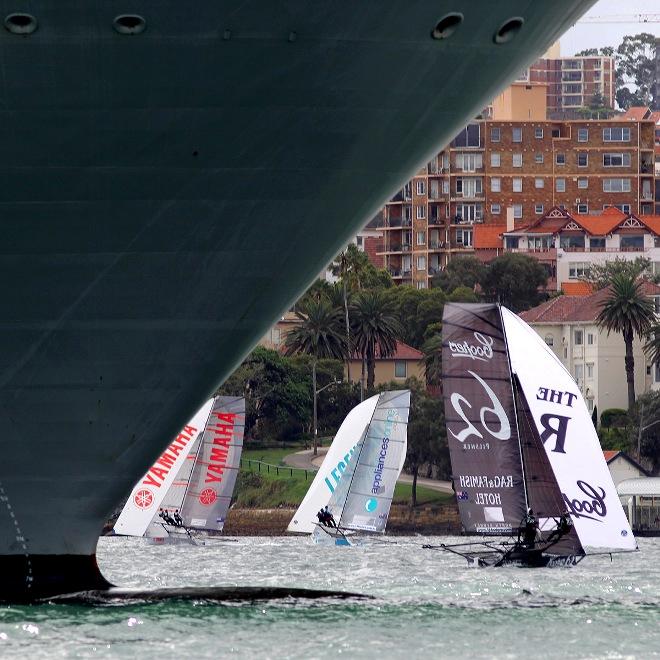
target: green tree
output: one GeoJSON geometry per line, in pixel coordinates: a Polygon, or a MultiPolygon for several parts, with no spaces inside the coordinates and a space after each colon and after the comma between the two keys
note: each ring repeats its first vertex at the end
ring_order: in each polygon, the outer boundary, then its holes
{"type": "Polygon", "coordinates": [[[647,335],[655,320],[654,307],[650,299],[644,295],[641,289],[641,281],[630,275],[623,273],[618,273],[613,277],[608,295],[602,302],[596,321],[599,328],[607,330],[608,336],[612,331],[623,334],[625,349],[625,367],[628,390],[628,409],[633,407],[635,400],[633,343],[635,335],[642,339],[647,335]]]}
{"type": "Polygon", "coordinates": [[[424,368],[426,380],[428,385],[437,386],[441,384],[442,380],[442,335],[440,329],[437,333],[428,338],[424,343],[421,350],[424,355],[424,368]]]}
{"type": "Polygon", "coordinates": [[[412,390],[410,415],[409,416],[407,453],[404,469],[413,476],[411,499],[411,507],[415,507],[417,500],[417,481],[420,469],[425,465],[439,465],[443,474],[448,472],[449,459],[443,405],[442,400],[429,397],[419,383],[408,382],[407,386],[412,390]]]}
{"type": "Polygon", "coordinates": [[[295,312],[301,323],[288,333],[284,342],[287,355],[298,353],[306,354],[312,357],[313,427],[312,426],[314,455],[317,455],[317,441],[318,437],[317,416],[317,382],[316,373],[318,360],[324,358],[331,358],[344,359],[346,352],[346,344],[341,332],[341,315],[339,311],[331,306],[327,299],[323,298],[316,301],[312,300],[307,302],[302,310],[295,312]]]}
{"type": "Polygon", "coordinates": [[[400,335],[400,326],[394,314],[392,304],[382,291],[376,290],[359,292],[350,310],[351,316],[351,333],[354,339],[354,346],[366,365],[367,371],[367,388],[373,388],[375,379],[375,363],[376,353],[384,358],[392,356],[396,351],[397,340],[400,335]]]}
{"type": "MultiPolygon", "coordinates": [[[[617,84],[616,99],[620,108],[627,109],[632,106],[652,106],[654,101],[653,97],[655,84],[655,56],[656,40],[655,36],[649,33],[642,33],[635,35],[626,35],[616,51],[616,80],[617,84]]],[[[655,99],[656,104],[659,99],[655,99]]]]}
{"type": "Polygon", "coordinates": [[[480,284],[486,272],[486,268],[485,264],[475,257],[469,256],[457,257],[449,261],[446,267],[437,275],[433,279],[433,287],[439,287],[448,294],[459,287],[466,287],[474,291],[475,287],[480,284]]]}
{"type": "Polygon", "coordinates": [[[272,350],[258,346],[231,375],[218,390],[218,394],[234,396],[242,393],[246,398],[246,423],[245,430],[246,440],[268,439],[282,440],[292,435],[300,435],[310,423],[310,413],[311,395],[309,369],[301,374],[299,369],[287,358],[272,350]]]}
{"type": "Polygon", "coordinates": [[[465,303],[474,303],[479,302],[479,296],[475,293],[474,289],[464,286],[459,286],[452,291],[448,297],[448,302],[465,303]]]}
{"type": "Polygon", "coordinates": [[[617,257],[613,260],[604,262],[599,264],[595,263],[590,265],[589,272],[584,279],[590,283],[594,288],[598,290],[609,286],[615,276],[621,274],[636,279],[641,275],[649,272],[651,264],[650,258],[638,257],[633,260],[629,260],[617,257]]]}
{"type": "Polygon", "coordinates": [[[630,442],[632,450],[642,462],[646,462],[652,466],[652,473],[657,474],[660,469],[660,391],[651,391],[639,397],[631,411],[630,442]]]}
{"type": "Polygon", "coordinates": [[[386,292],[386,296],[392,303],[394,313],[399,322],[401,330],[400,340],[419,349],[425,340],[428,326],[441,322],[446,296],[442,290],[436,288],[419,290],[409,286],[398,286],[386,292]]]}
{"type": "Polygon", "coordinates": [[[528,309],[539,303],[545,295],[539,289],[547,284],[547,271],[537,260],[526,255],[514,253],[508,253],[494,259],[490,264],[482,280],[482,287],[487,298],[494,302],[499,302],[516,312],[528,309]]]}

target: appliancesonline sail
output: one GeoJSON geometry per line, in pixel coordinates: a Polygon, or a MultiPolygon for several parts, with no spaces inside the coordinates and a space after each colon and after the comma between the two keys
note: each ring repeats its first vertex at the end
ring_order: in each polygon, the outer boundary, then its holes
{"type": "Polygon", "coordinates": [[[287,531],[301,533],[310,533],[314,530],[317,512],[329,503],[355,453],[368,425],[372,418],[380,395],[376,395],[364,401],[350,411],[342,423],[310,487],[288,526],[287,531]]]}
{"type": "Polygon", "coordinates": [[[537,566],[577,563],[589,548],[610,551],[635,550],[636,544],[615,490],[586,406],[570,374],[534,331],[509,310],[490,304],[473,305],[447,304],[443,316],[443,367],[447,433],[452,463],[453,482],[465,531],[495,535],[519,535],[513,542],[489,543],[486,550],[470,550],[471,543],[443,547],[482,565],[520,564],[537,566]],[[532,541],[523,541],[520,536],[525,525],[532,525],[532,541]]]}
{"type": "MultiPolygon", "coordinates": [[[[363,439],[358,446],[357,458],[350,462],[331,498],[329,508],[337,524],[339,534],[343,536],[344,530],[384,533],[396,482],[405,461],[407,445],[407,427],[410,405],[410,390],[381,392],[363,439]]],[[[331,530],[319,525],[314,532],[316,541],[324,541],[326,536],[337,536],[331,530]]]]}

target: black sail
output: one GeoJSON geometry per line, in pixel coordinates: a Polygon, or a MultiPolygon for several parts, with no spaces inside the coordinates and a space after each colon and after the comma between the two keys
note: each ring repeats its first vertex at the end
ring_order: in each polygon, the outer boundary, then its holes
{"type": "Polygon", "coordinates": [[[493,304],[446,304],[443,316],[443,388],[448,441],[452,466],[452,478],[465,531],[489,534],[510,533],[518,528],[526,512],[526,501],[521,454],[516,422],[510,367],[499,308],[493,304]]]}
{"type": "Polygon", "coordinates": [[[518,423],[529,505],[539,522],[540,529],[538,537],[541,544],[551,536],[551,544],[547,549],[547,553],[561,555],[572,555],[585,554],[574,526],[555,543],[553,533],[561,515],[566,512],[566,505],[532,415],[523,390],[515,374],[513,379],[518,417],[518,423]]]}

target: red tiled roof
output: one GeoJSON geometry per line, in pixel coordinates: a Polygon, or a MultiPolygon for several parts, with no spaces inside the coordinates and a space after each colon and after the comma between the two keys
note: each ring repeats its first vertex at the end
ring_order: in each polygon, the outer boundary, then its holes
{"type": "MultiPolygon", "coordinates": [[[[420,361],[424,359],[423,353],[401,341],[397,341],[397,346],[395,354],[389,357],[385,358],[380,357],[378,349],[376,349],[376,360],[384,359],[389,360],[411,360],[420,361]]],[[[356,353],[353,358],[353,360],[360,359],[356,353]]]]}
{"type": "Polygon", "coordinates": [[[629,108],[619,119],[633,120],[636,121],[647,119],[650,114],[650,108],[642,106],[635,106],[629,108]]]}
{"type": "MultiPolygon", "coordinates": [[[[593,322],[594,322],[608,294],[608,289],[604,288],[586,296],[574,295],[565,295],[556,297],[520,314],[521,318],[528,323],[593,322]]],[[[647,295],[660,295],[660,286],[648,281],[644,281],[641,288],[643,293],[647,295]]]]}
{"type": "Polygon", "coordinates": [[[593,289],[592,285],[588,282],[582,281],[577,281],[575,282],[566,282],[562,283],[562,290],[565,295],[570,296],[585,296],[589,295],[593,293],[593,289]]]}
{"type": "Polygon", "coordinates": [[[626,213],[625,213],[616,207],[612,206],[608,206],[607,208],[602,211],[600,215],[605,216],[617,216],[622,219],[626,217],[626,213]]]}
{"type": "Polygon", "coordinates": [[[506,224],[478,224],[474,226],[473,237],[473,245],[475,249],[499,248],[503,248],[503,240],[501,234],[506,231],[506,224]]]}
{"type": "Polygon", "coordinates": [[[603,454],[606,461],[608,463],[616,457],[621,452],[618,450],[603,450],[603,454]]]}
{"type": "Polygon", "coordinates": [[[660,123],[660,111],[654,111],[656,112],[652,112],[649,118],[649,119],[653,121],[657,124],[660,123]]]}

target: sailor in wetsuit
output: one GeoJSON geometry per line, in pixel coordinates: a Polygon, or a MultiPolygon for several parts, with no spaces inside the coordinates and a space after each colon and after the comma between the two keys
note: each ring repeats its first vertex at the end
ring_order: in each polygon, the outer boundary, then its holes
{"type": "Polygon", "coordinates": [[[531,508],[529,508],[522,527],[519,530],[518,543],[526,548],[534,548],[538,526],[538,522],[531,508]]]}
{"type": "Polygon", "coordinates": [[[560,516],[557,526],[551,533],[548,537],[547,540],[548,543],[555,543],[559,541],[562,537],[569,533],[573,525],[572,521],[569,513],[565,513],[560,516]]]}
{"type": "Polygon", "coordinates": [[[183,521],[181,516],[180,515],[178,510],[175,510],[175,511],[172,517],[174,521],[177,526],[181,526],[183,525],[183,521]]]}
{"type": "Polygon", "coordinates": [[[327,526],[337,528],[337,525],[335,520],[327,505],[326,505],[323,511],[325,516],[326,524],[327,526]]]}

